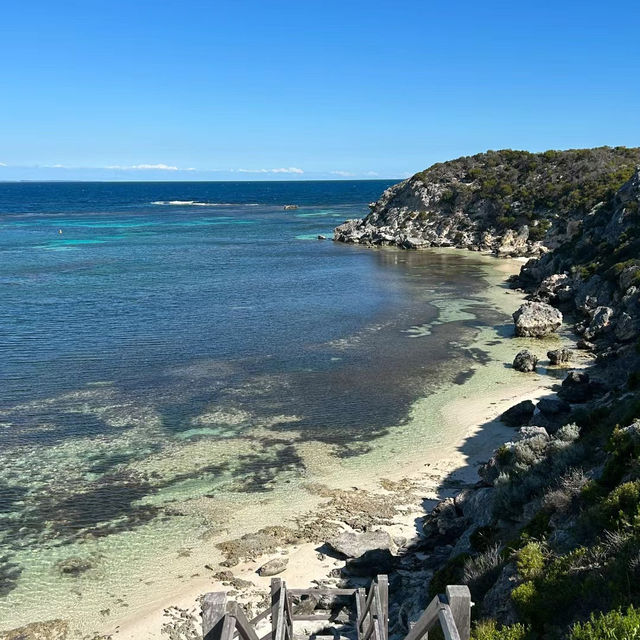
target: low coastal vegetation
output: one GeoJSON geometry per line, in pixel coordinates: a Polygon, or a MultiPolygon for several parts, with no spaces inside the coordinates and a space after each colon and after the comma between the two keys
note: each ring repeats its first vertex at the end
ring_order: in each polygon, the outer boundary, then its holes
{"type": "Polygon", "coordinates": [[[376,245],[390,244],[412,249],[432,246],[452,246],[494,251],[503,255],[540,255],[544,248],[556,246],[575,232],[575,225],[599,203],[610,203],[618,189],[629,180],[640,161],[640,148],[602,147],[538,153],[510,150],[491,151],[436,164],[387,190],[378,201],[371,205],[371,213],[362,220],[348,221],[336,229],[335,240],[376,245]]]}

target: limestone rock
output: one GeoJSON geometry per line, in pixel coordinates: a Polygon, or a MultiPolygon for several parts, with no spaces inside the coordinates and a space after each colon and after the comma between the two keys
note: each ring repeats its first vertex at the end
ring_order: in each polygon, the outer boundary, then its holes
{"type": "Polygon", "coordinates": [[[560,311],[553,307],[545,303],[537,302],[525,302],[513,315],[516,335],[522,337],[544,337],[554,332],[561,326],[563,317],[560,311]]]}
{"type": "Polygon", "coordinates": [[[549,359],[551,365],[562,365],[566,364],[570,362],[572,353],[570,349],[564,348],[559,349],[551,350],[547,352],[547,356],[549,359]]]}
{"type": "Polygon", "coordinates": [[[565,414],[571,412],[571,407],[569,403],[561,399],[549,398],[542,398],[538,403],[537,407],[540,412],[548,416],[557,416],[561,414],[565,414]]]}
{"type": "Polygon", "coordinates": [[[568,402],[573,403],[583,403],[591,399],[593,394],[591,388],[589,375],[583,372],[571,371],[562,383],[561,388],[558,394],[562,398],[568,402]]]}
{"type": "Polygon", "coordinates": [[[356,558],[373,549],[388,549],[394,552],[395,546],[392,537],[388,532],[380,530],[381,531],[369,531],[362,533],[350,532],[346,531],[327,541],[327,544],[336,551],[349,558],[356,558]]]}
{"type": "Polygon", "coordinates": [[[511,407],[500,416],[502,422],[509,426],[515,427],[519,427],[527,423],[533,415],[535,410],[535,404],[530,400],[525,400],[511,407]]]}
{"type": "Polygon", "coordinates": [[[0,640],[66,640],[68,637],[69,627],[66,621],[58,619],[41,622],[35,622],[22,627],[7,631],[0,631],[0,640]]]}
{"type": "Polygon", "coordinates": [[[288,564],[288,558],[283,557],[279,557],[271,560],[266,563],[259,568],[256,572],[262,577],[267,577],[276,575],[283,572],[286,568],[288,564]]]}
{"type": "Polygon", "coordinates": [[[589,340],[603,333],[610,325],[613,314],[614,313],[612,308],[604,306],[599,306],[594,311],[590,324],[584,333],[584,337],[589,340]]]}
{"type": "Polygon", "coordinates": [[[517,353],[513,362],[513,368],[521,372],[531,372],[535,370],[538,360],[537,356],[527,349],[524,349],[517,353]]]}
{"type": "Polygon", "coordinates": [[[348,560],[345,566],[345,572],[350,575],[365,577],[374,576],[381,574],[390,573],[394,568],[398,560],[388,549],[374,549],[366,552],[357,558],[352,558],[348,560]]]}
{"type": "Polygon", "coordinates": [[[89,570],[92,566],[92,562],[86,558],[78,556],[71,556],[56,563],[56,569],[62,574],[76,576],[89,570]]]}

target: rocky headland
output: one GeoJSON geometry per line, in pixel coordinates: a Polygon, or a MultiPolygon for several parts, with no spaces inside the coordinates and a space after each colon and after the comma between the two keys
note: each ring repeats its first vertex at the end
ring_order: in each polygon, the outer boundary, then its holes
{"type": "Polygon", "coordinates": [[[602,148],[534,153],[512,150],[492,151],[437,164],[386,190],[378,200],[370,205],[371,212],[363,219],[347,221],[335,229],[334,240],[366,245],[393,245],[409,249],[436,247],[456,247],[508,256],[537,256],[560,245],[579,234],[583,218],[599,203],[608,200],[629,177],[640,162],[640,148],[602,148]]]}

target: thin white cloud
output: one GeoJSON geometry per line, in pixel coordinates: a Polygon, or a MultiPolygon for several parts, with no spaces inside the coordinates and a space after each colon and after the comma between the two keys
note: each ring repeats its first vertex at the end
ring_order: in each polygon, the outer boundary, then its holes
{"type": "Polygon", "coordinates": [[[343,177],[350,177],[355,176],[355,174],[351,172],[339,170],[336,170],[328,172],[333,175],[337,175],[343,177]]]}
{"type": "Polygon", "coordinates": [[[125,170],[151,170],[174,171],[180,171],[179,167],[160,163],[158,164],[142,164],[125,166],[119,165],[107,166],[106,169],[125,170]]]}
{"type": "Polygon", "coordinates": [[[7,165],[6,163],[0,162],[0,166],[6,167],[7,165]]]}
{"type": "Polygon", "coordinates": [[[379,173],[374,171],[368,171],[366,174],[366,175],[371,176],[379,176],[379,173]]]}
{"type": "Polygon", "coordinates": [[[231,169],[230,172],[249,173],[276,173],[274,174],[283,173],[298,174],[302,174],[305,172],[301,169],[296,167],[288,167],[289,168],[257,169],[231,169]]]}

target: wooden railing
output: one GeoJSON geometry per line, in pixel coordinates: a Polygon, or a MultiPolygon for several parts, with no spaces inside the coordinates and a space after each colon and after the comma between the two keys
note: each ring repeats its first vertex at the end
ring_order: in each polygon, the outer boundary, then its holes
{"type": "Polygon", "coordinates": [[[445,595],[436,595],[418,620],[412,626],[404,640],[422,640],[427,638],[429,631],[439,623],[444,635],[445,640],[469,640],[470,634],[470,619],[471,599],[469,590],[467,586],[447,586],[445,595]]]}
{"type": "Polygon", "coordinates": [[[388,640],[388,579],[386,575],[379,575],[372,584],[368,596],[363,588],[358,589],[355,595],[356,599],[356,624],[358,640],[368,640],[372,637],[376,640],[388,640]]]}
{"type": "MultiPolygon", "coordinates": [[[[362,589],[288,589],[284,580],[274,578],[271,582],[271,606],[250,621],[236,601],[227,601],[226,595],[221,592],[205,594],[202,605],[203,640],[294,640],[293,623],[299,621],[323,621],[332,620],[332,610],[316,611],[315,606],[322,596],[346,596],[355,597],[357,639],[362,640],[388,640],[388,577],[380,574],[372,584],[368,592],[362,589]],[[260,638],[256,632],[256,626],[271,615],[271,630],[260,638]],[[295,609],[293,599],[314,598],[312,613],[301,604],[295,609]]],[[[448,586],[445,595],[436,596],[418,620],[412,626],[404,640],[426,640],[430,630],[439,624],[443,631],[445,640],[469,640],[470,630],[470,611],[471,603],[469,589],[465,586],[448,586]]]]}

